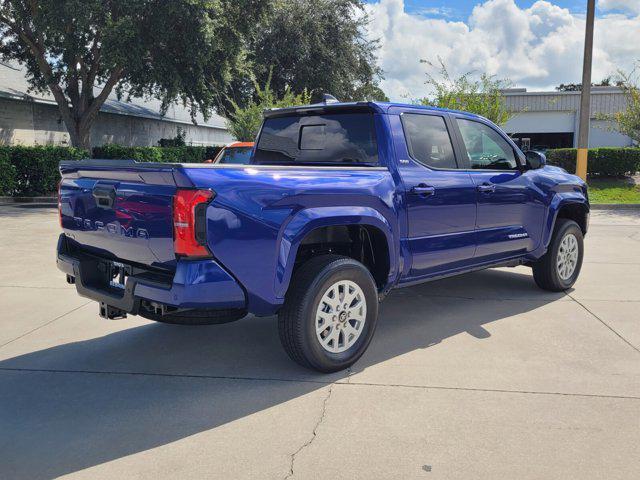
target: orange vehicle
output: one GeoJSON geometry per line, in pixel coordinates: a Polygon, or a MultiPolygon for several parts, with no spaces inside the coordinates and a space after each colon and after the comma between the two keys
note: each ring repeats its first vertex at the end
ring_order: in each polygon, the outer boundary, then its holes
{"type": "Polygon", "coordinates": [[[250,162],[252,150],[253,150],[254,142],[235,142],[225,146],[213,159],[206,160],[205,163],[222,164],[249,164],[250,162]]]}

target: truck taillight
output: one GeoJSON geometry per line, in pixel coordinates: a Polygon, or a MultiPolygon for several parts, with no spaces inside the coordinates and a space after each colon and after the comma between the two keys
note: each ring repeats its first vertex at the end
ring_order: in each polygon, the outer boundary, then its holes
{"type": "Polygon", "coordinates": [[[174,250],[176,255],[195,257],[203,257],[210,256],[210,253],[206,246],[206,210],[208,203],[214,198],[214,193],[209,190],[200,190],[178,189],[174,195],[173,206],[174,241],[174,250]]]}

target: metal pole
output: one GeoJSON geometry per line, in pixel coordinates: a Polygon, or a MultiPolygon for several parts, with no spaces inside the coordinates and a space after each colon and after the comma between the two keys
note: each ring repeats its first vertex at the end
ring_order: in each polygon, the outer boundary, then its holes
{"type": "Polygon", "coordinates": [[[587,165],[589,141],[590,117],[591,83],[592,60],[595,5],[595,0],[587,0],[587,10],[583,67],[581,98],[580,110],[578,146],[577,155],[576,174],[586,181],[587,174],[587,165]]]}

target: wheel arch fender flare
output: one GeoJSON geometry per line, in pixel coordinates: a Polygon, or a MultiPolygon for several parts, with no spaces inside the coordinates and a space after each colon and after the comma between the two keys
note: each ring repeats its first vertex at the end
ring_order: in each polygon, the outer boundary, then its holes
{"type": "Polygon", "coordinates": [[[557,194],[553,198],[549,207],[549,211],[543,234],[542,242],[545,248],[548,248],[559,213],[562,209],[569,206],[574,207],[576,206],[582,209],[588,215],[590,208],[589,204],[586,198],[582,197],[576,197],[572,195],[568,197],[561,194],[557,194]]]}
{"type": "Polygon", "coordinates": [[[398,275],[399,236],[397,222],[391,222],[376,209],[364,206],[335,206],[331,207],[316,207],[299,210],[280,230],[277,243],[278,251],[275,280],[275,293],[277,298],[283,298],[288,288],[291,278],[297,253],[302,240],[311,232],[316,229],[329,226],[356,225],[364,225],[377,228],[385,235],[387,244],[389,259],[389,270],[387,285],[393,284],[398,275]]]}

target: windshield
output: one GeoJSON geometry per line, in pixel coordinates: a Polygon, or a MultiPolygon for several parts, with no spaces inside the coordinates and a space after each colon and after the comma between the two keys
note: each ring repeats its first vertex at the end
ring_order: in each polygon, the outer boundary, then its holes
{"type": "Polygon", "coordinates": [[[219,156],[214,163],[227,164],[249,164],[251,157],[252,147],[229,147],[223,149],[219,156]]]}
{"type": "Polygon", "coordinates": [[[253,160],[253,164],[283,164],[302,163],[307,164],[378,165],[377,148],[374,131],[373,117],[372,113],[339,113],[333,114],[278,117],[265,119],[253,160]]]}

